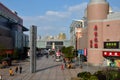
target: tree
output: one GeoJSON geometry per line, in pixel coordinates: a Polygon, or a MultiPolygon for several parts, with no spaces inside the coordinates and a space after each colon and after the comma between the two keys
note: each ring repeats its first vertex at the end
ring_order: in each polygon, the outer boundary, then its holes
{"type": "Polygon", "coordinates": [[[62,47],[62,49],[61,50],[64,56],[64,57],[72,59],[70,58],[73,58],[75,56],[74,53],[74,47],[73,46],[65,47],[66,46],[62,47]]]}

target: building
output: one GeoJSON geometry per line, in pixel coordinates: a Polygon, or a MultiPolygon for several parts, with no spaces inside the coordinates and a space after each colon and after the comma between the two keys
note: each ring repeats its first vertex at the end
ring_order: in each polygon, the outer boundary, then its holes
{"type": "Polygon", "coordinates": [[[80,48],[80,39],[82,36],[82,30],[84,27],[84,21],[82,20],[73,20],[71,25],[70,26],[70,37],[71,45],[77,50],[81,49],[80,48]]]}
{"type": "Polygon", "coordinates": [[[11,53],[14,49],[24,50],[23,49],[24,47],[28,47],[28,42],[29,38],[28,40],[28,35],[24,35],[26,34],[22,33],[29,30],[23,26],[23,21],[17,14],[17,12],[13,12],[1,3],[0,4],[0,49],[5,49],[5,51],[7,51],[11,53]]]}
{"type": "Polygon", "coordinates": [[[87,49],[87,55],[88,63],[92,64],[93,65],[100,66],[102,65],[107,66],[111,63],[115,62],[117,67],[118,66],[120,67],[120,36],[120,12],[112,12],[108,2],[105,0],[90,0],[90,1],[87,6],[87,8],[85,14],[87,13],[87,15],[85,17],[87,25],[87,26],[82,29],[82,37],[80,39],[80,49],[87,49]]]}
{"type": "Polygon", "coordinates": [[[57,36],[48,36],[42,39],[42,38],[37,40],[37,48],[44,48],[51,49],[55,50],[60,49],[64,46],[68,47],[69,45],[70,47],[70,40],[66,40],[66,36],[65,33],[61,33],[57,36]]]}

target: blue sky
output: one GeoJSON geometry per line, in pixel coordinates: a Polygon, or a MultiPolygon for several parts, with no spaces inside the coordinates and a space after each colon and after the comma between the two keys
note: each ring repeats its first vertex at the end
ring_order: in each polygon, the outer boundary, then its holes
{"type": "MultiPolygon", "coordinates": [[[[3,4],[11,10],[14,11],[16,11],[21,18],[22,16],[24,26],[25,26],[29,29],[30,26],[32,25],[36,25],[38,30],[38,32],[37,30],[38,35],[45,36],[50,35],[54,36],[59,34],[61,32],[67,33],[66,34],[69,39],[70,25],[74,19],[82,19],[82,18],[84,15],[84,11],[88,4],[89,0],[0,0],[3,4]]],[[[107,0],[114,11],[120,11],[120,0],[107,0]]],[[[29,33],[30,32],[26,33],[29,34],[29,33]]]]}

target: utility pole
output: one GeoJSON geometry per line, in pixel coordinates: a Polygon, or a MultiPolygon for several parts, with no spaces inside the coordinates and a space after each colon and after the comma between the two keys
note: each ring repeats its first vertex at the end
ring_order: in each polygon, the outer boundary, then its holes
{"type": "Polygon", "coordinates": [[[37,31],[37,27],[33,25],[30,27],[30,71],[31,73],[35,73],[36,71],[36,45],[37,31]]]}

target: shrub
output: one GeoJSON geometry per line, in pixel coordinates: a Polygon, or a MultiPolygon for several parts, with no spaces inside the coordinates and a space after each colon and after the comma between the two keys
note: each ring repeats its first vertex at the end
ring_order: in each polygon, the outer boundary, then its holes
{"type": "Polygon", "coordinates": [[[113,70],[109,69],[107,70],[103,70],[95,72],[92,76],[90,72],[82,72],[77,74],[77,77],[79,77],[83,79],[84,80],[120,80],[120,71],[119,70],[111,69],[113,70]]]}
{"type": "Polygon", "coordinates": [[[112,71],[108,71],[106,74],[108,75],[106,75],[108,80],[112,80],[119,79],[120,80],[120,72],[119,72],[115,70],[110,70],[112,71]]]}
{"type": "Polygon", "coordinates": [[[78,77],[83,78],[83,80],[88,80],[90,78],[91,74],[90,72],[80,72],[82,73],[78,73],[77,76],[78,77]]]}
{"type": "Polygon", "coordinates": [[[93,74],[100,80],[106,80],[106,74],[105,76],[104,71],[98,71],[93,74]]]}
{"type": "Polygon", "coordinates": [[[99,80],[96,76],[92,75],[91,75],[89,80],[99,80]]]}

